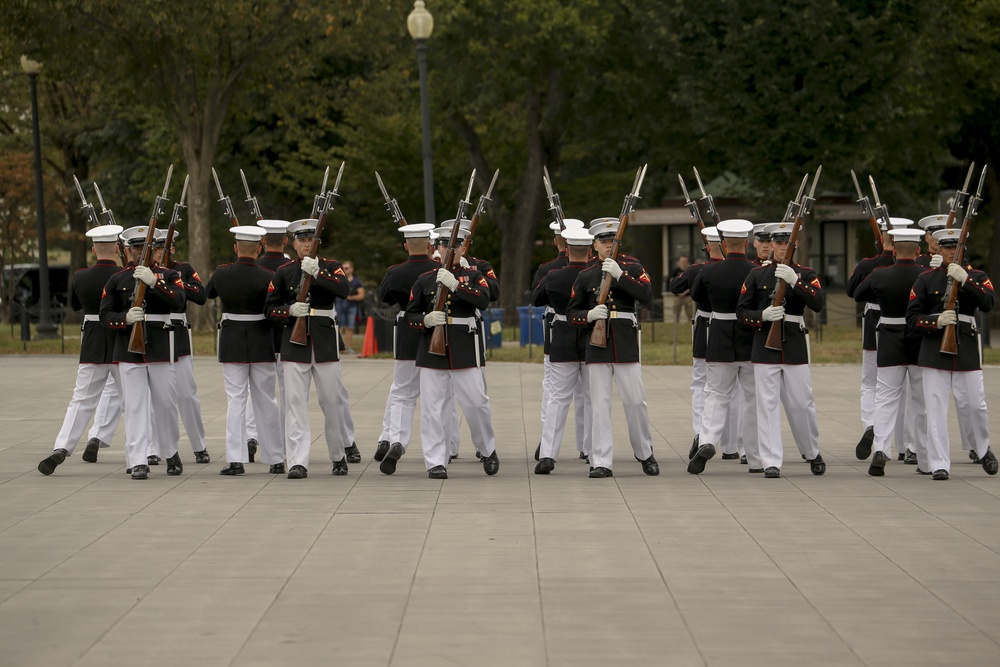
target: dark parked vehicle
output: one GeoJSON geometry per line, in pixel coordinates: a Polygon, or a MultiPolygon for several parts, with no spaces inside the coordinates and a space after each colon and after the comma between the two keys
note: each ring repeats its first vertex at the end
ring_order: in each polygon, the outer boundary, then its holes
{"type": "MultiPolygon", "coordinates": [[[[39,268],[37,264],[17,264],[4,267],[5,278],[11,286],[10,322],[19,322],[22,308],[26,300],[30,320],[34,322],[39,320],[39,268]]],[[[51,301],[51,317],[54,322],[59,322],[64,317],[69,299],[68,292],[70,281],[69,265],[49,265],[49,285],[51,301]]]]}

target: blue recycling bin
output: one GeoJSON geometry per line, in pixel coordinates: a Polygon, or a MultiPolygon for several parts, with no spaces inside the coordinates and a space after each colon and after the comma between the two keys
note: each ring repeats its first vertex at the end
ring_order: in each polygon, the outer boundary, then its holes
{"type": "Polygon", "coordinates": [[[486,334],[486,340],[487,348],[498,348],[502,347],[502,327],[504,308],[487,308],[483,313],[483,322],[486,334]],[[496,325],[492,325],[495,321],[496,325]]]}
{"type": "Polygon", "coordinates": [[[522,347],[530,344],[538,345],[542,345],[544,341],[543,315],[544,311],[543,307],[524,306],[518,308],[520,328],[520,344],[522,347]]]}

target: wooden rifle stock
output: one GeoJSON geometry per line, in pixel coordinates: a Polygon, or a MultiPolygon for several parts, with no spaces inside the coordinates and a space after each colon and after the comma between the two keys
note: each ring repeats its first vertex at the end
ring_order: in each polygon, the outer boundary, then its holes
{"type": "MultiPolygon", "coordinates": [[[[429,353],[439,356],[445,356],[447,344],[447,324],[434,327],[429,347],[429,353]]],[[[442,259],[442,267],[452,272],[457,263],[455,248],[458,238],[461,222],[460,218],[455,221],[446,254],[442,259]]],[[[443,284],[438,284],[434,302],[433,310],[444,311],[449,290],[443,284]]],[[[467,239],[471,238],[471,233],[467,239]]]]}
{"type": "MultiPolygon", "coordinates": [[[[943,335],[939,350],[943,354],[958,355],[957,322],[944,327],[943,335]]],[[[965,246],[971,215],[964,220],[954,261],[961,267],[964,262],[965,246]]],[[[957,306],[958,292],[961,286],[957,281],[949,280],[950,286],[948,291],[943,311],[955,310],[957,306]]]]}
{"type": "Polygon", "coordinates": [[[884,245],[881,230],[875,216],[869,216],[869,221],[874,237],[875,244],[878,254],[881,254],[884,250],[884,245]]]}
{"type": "MultiPolygon", "coordinates": [[[[133,323],[127,351],[137,354],[145,355],[146,351],[145,340],[145,321],[133,323]]],[[[155,214],[150,221],[141,258],[139,264],[148,267],[152,264],[152,252],[157,220],[155,214]]],[[[136,280],[136,285],[134,290],[132,307],[142,307],[148,285],[140,280],[136,280]]]]}
{"type": "MultiPolygon", "coordinates": [[[[777,351],[783,351],[783,330],[784,318],[772,322],[765,344],[765,348],[777,351]]],[[[781,263],[791,265],[799,234],[804,218],[802,208],[796,219],[784,258],[781,263]]],[[[776,277],[777,282],[772,306],[780,306],[784,300],[788,284],[787,282],[776,277]]]]}
{"type": "MultiPolygon", "coordinates": [[[[607,319],[599,319],[594,322],[589,344],[601,348],[607,348],[607,319]]],[[[608,257],[616,260],[630,213],[627,213],[619,218],[619,226],[608,257]]],[[[606,303],[611,289],[612,278],[610,274],[604,273],[597,299],[597,305],[602,305],[606,303]]]]}
{"type": "MultiPolygon", "coordinates": [[[[290,335],[290,342],[297,345],[304,346],[308,344],[308,333],[307,324],[308,316],[297,318],[290,335]]],[[[312,275],[302,271],[296,302],[307,302],[313,279],[312,275]]],[[[311,248],[306,257],[315,258],[318,253],[320,238],[325,220],[325,212],[318,222],[311,248]]]]}

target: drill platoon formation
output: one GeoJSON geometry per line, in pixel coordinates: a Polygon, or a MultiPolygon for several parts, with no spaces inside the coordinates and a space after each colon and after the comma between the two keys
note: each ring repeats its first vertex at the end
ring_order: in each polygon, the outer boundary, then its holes
{"type": "MultiPolygon", "coordinates": [[[[186,199],[187,178],[166,230],[156,227],[166,207],[172,167],[147,225],[121,228],[94,183],[102,211],[98,213],[77,184],[97,262],[73,276],[71,304],[84,315],[76,386],[52,452],[37,465],[48,476],[73,453],[93,419],[82,460],[93,463],[114,436],[120,415],[124,415],[127,474],[147,480],[151,467],[165,461],[168,476],[184,473],[179,447],[181,421],[198,464],[210,462],[194,374],[186,305],[219,299],[218,354],[227,398],[225,476],[243,475],[258,457],[271,473],[306,479],[310,461],[309,391],[314,382],[333,476],[342,476],[362,460],[340,364],[341,341],[335,301],[351,294],[351,281],[340,262],[318,256],[321,235],[339,192],[344,165],[328,191],[328,167],[308,218],[292,221],[264,219],[240,171],[254,225],[241,224],[213,169],[219,200],[232,226],[234,262],[217,267],[205,286],[192,266],[175,258],[174,242],[186,199]],[[294,254],[284,254],[289,234],[294,254]]],[[[755,224],[743,219],[722,220],[696,169],[701,198],[695,201],[679,176],[687,207],[703,238],[707,261],[689,266],[670,282],[670,291],[693,299],[692,443],[686,472],[701,475],[718,452],[766,479],[782,476],[781,405],[800,453],[814,475],[825,474],[812,389],[806,310],[821,312],[826,298],[817,272],[792,260],[800,231],[815,202],[820,166],[807,193],[808,173],[780,222],[755,224]],[[756,260],[745,253],[752,236],[756,260]]],[[[967,195],[974,164],[948,215],[931,215],[918,222],[889,216],[870,179],[875,205],[858,188],[858,200],[874,231],[879,254],[858,263],[847,292],[864,305],[861,410],[864,431],[855,455],[871,461],[869,475],[884,476],[894,435],[899,459],[938,480],[948,479],[950,465],[947,424],[949,395],[954,395],[964,449],[990,475],[997,474],[997,459],[990,450],[977,315],[992,310],[994,293],[988,276],[964,262],[965,241],[981,200],[985,168],[974,196],[967,195]],[[929,251],[919,254],[924,237],[929,251]]],[[[497,475],[500,465],[486,380],[484,310],[499,297],[500,284],[490,263],[469,253],[475,231],[492,198],[496,172],[469,218],[475,171],[452,219],[435,224],[408,224],[378,173],[375,179],[409,256],[387,270],[377,292],[381,303],[397,309],[393,338],[393,377],[373,458],[383,474],[392,475],[410,445],[417,402],[420,398],[420,443],[428,478],[447,479],[449,463],[459,456],[459,404],[485,475],[497,475]]],[[[546,169],[544,179],[558,256],[539,267],[532,281],[531,305],[544,307],[544,376],[535,475],[554,473],[572,404],[577,458],[588,463],[590,478],[613,478],[612,382],[618,387],[633,455],[646,476],[660,475],[653,452],[642,372],[639,310],[654,300],[650,278],[639,260],[620,251],[645,175],[640,167],[618,217],[597,218],[588,225],[566,217],[546,169]]]]}

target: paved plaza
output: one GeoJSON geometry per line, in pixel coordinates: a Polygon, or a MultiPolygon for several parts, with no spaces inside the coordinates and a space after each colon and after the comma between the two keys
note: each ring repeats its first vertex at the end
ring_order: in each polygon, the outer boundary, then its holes
{"type": "MultiPolygon", "coordinates": [[[[370,462],[392,373],[392,361],[349,359],[342,364],[364,460],[345,477],[331,477],[314,396],[311,412],[314,441],[309,479],[298,481],[270,475],[263,464],[250,464],[244,477],[219,477],[224,451],[225,400],[220,367],[211,357],[194,361],[213,463],[197,466],[182,432],[183,476],[167,477],[161,464],[144,483],[125,475],[122,429],[96,465],[81,462],[82,447],[48,478],[35,469],[50,449],[72,391],[76,363],[71,357],[0,357],[0,665],[78,666],[203,665],[479,666],[736,665],[1000,665],[1000,477],[989,477],[961,453],[952,410],[953,464],[951,480],[936,483],[894,460],[878,480],[854,456],[859,427],[859,366],[814,367],[813,378],[827,475],[813,477],[784,430],[786,457],[782,479],[766,480],[735,461],[712,460],[701,477],[684,472],[691,439],[689,368],[652,366],[643,369],[660,478],[645,477],[628,449],[620,402],[615,409],[615,478],[592,481],[573,450],[571,426],[556,471],[547,477],[531,474],[539,429],[541,365],[491,363],[487,374],[501,466],[498,476],[485,477],[463,427],[463,448],[446,481],[428,480],[416,439],[391,478],[370,462]]],[[[992,433],[1000,433],[1000,368],[985,370],[992,433]]]]}

